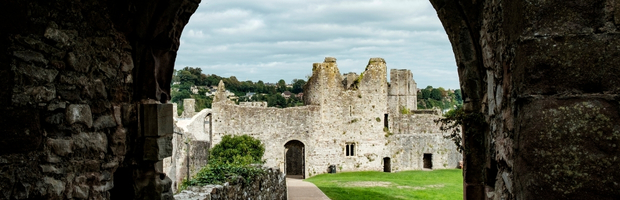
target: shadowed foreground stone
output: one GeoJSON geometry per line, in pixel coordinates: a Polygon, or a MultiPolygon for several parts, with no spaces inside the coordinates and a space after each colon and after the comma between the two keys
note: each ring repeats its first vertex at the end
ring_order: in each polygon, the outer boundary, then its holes
{"type": "Polygon", "coordinates": [[[465,1],[431,0],[448,35],[455,53],[466,112],[473,115],[464,122],[464,183],[465,199],[616,199],[620,198],[620,139],[620,83],[620,58],[619,35],[620,3],[616,1],[597,0],[593,1],[576,0],[526,1],[465,1]]]}
{"type": "MultiPolygon", "coordinates": [[[[170,179],[157,169],[157,163],[171,153],[172,128],[144,138],[145,122],[155,121],[139,117],[145,105],[167,106],[171,76],[182,30],[200,1],[191,0],[119,1],[96,0],[92,1],[73,1],[69,0],[49,1],[38,0],[26,1],[7,0],[0,2],[0,88],[0,146],[0,199],[160,199],[172,196],[170,179]],[[153,145],[145,141],[155,141],[153,145]]],[[[150,125],[161,129],[164,122],[172,127],[172,113],[160,110],[154,113],[163,121],[150,125]]]]}

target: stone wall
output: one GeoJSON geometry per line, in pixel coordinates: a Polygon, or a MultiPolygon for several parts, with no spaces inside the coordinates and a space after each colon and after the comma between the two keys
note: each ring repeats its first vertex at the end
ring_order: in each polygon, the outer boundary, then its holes
{"type": "MultiPolygon", "coordinates": [[[[298,141],[302,144],[301,158],[304,164],[303,168],[288,171],[301,171],[305,178],[328,172],[329,165],[336,165],[339,171],[383,170],[382,157],[397,157],[392,167],[399,170],[423,169],[417,165],[408,162],[418,162],[419,153],[433,153],[437,168],[455,168],[460,158],[453,143],[443,138],[442,133],[432,121],[440,115],[403,115],[395,110],[389,114],[391,118],[403,120],[394,123],[406,123],[407,128],[398,132],[399,136],[389,136],[384,129],[384,122],[388,109],[388,97],[387,68],[382,58],[371,58],[364,72],[359,75],[352,73],[341,76],[336,63],[336,59],[327,57],[324,63],[313,63],[313,74],[304,88],[306,106],[289,108],[252,107],[236,105],[227,99],[217,98],[213,105],[213,144],[218,144],[223,135],[249,135],[260,139],[265,145],[265,159],[267,165],[278,166],[284,172],[287,165],[291,167],[291,163],[286,164],[287,142],[298,141]],[[346,155],[347,145],[354,145],[353,155],[346,155]],[[407,157],[397,156],[406,150],[407,157]],[[433,146],[433,148],[421,148],[423,146],[433,146]],[[420,148],[412,147],[415,142],[420,148]]],[[[406,106],[412,102],[407,99],[415,96],[414,82],[409,71],[402,71],[406,76],[402,77],[403,84],[394,84],[391,88],[397,92],[402,85],[402,101],[396,100],[406,106]]]]}
{"type": "Polygon", "coordinates": [[[620,152],[620,104],[620,90],[619,49],[620,1],[598,0],[492,1],[459,1],[431,0],[442,22],[452,44],[458,68],[463,95],[465,112],[470,116],[465,122],[464,133],[465,154],[464,167],[465,199],[620,199],[620,159],[616,159],[620,152]]]}
{"type": "Polygon", "coordinates": [[[267,173],[264,175],[256,177],[251,184],[246,185],[245,180],[241,177],[231,183],[227,183],[220,185],[209,185],[201,187],[195,186],[190,187],[173,197],[177,200],[225,200],[248,199],[258,199],[281,200],[287,199],[287,189],[285,175],[277,168],[263,168],[267,173]]]}
{"type": "Polygon", "coordinates": [[[175,133],[172,139],[173,151],[171,157],[167,158],[163,160],[163,171],[172,180],[172,191],[176,192],[183,180],[188,178],[188,174],[191,178],[193,176],[208,163],[210,145],[209,128],[208,119],[207,115],[211,114],[211,109],[205,109],[196,114],[190,119],[176,119],[175,126],[175,133]]]}
{"type": "Polygon", "coordinates": [[[183,99],[183,113],[178,117],[183,118],[191,118],[196,114],[195,109],[195,99],[183,99]]]}
{"type": "Polygon", "coordinates": [[[390,85],[388,95],[388,102],[389,108],[391,113],[396,113],[402,109],[417,110],[417,84],[413,78],[413,75],[410,70],[402,69],[390,69],[390,85]]]}
{"type": "Polygon", "coordinates": [[[267,102],[239,102],[240,107],[241,106],[256,107],[266,107],[268,106],[267,102]]]}
{"type": "Polygon", "coordinates": [[[261,140],[265,146],[265,153],[263,157],[266,161],[265,165],[272,166],[283,166],[284,145],[288,140],[293,139],[308,143],[310,139],[309,135],[313,132],[314,126],[318,125],[317,120],[318,106],[294,107],[281,109],[270,107],[248,107],[220,102],[216,102],[213,107],[213,145],[218,144],[224,135],[249,135],[261,140]]]}
{"type": "Polygon", "coordinates": [[[462,159],[462,155],[456,150],[456,146],[452,141],[443,137],[449,134],[439,129],[439,125],[433,121],[441,117],[439,110],[420,110],[422,114],[413,113],[411,114],[398,114],[394,117],[395,121],[390,133],[393,134],[388,137],[388,142],[392,152],[391,159],[393,170],[400,170],[423,169],[423,154],[432,154],[432,158],[431,162],[434,169],[445,168],[454,168],[458,167],[459,163],[462,159]],[[432,111],[431,114],[426,113],[423,111],[432,111]]]}
{"type": "Polygon", "coordinates": [[[0,114],[0,199],[106,199],[118,197],[113,190],[122,191],[124,199],[163,198],[169,191],[169,182],[156,168],[156,163],[171,152],[170,140],[171,136],[166,125],[172,125],[171,111],[172,106],[165,104],[169,98],[169,86],[181,30],[199,3],[195,1],[172,1],[160,0],[145,2],[95,1],[20,1],[9,0],[0,2],[0,46],[2,53],[0,57],[0,114]]]}

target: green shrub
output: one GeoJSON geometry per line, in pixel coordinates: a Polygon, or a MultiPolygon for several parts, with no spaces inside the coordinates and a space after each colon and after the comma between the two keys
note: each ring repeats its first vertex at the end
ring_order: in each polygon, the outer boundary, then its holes
{"type": "Polygon", "coordinates": [[[267,173],[260,166],[248,165],[250,164],[242,165],[230,163],[210,163],[200,170],[192,179],[188,181],[186,180],[183,182],[180,190],[184,190],[189,186],[202,186],[210,184],[221,184],[226,182],[230,182],[234,181],[238,177],[243,177],[245,181],[242,183],[246,184],[250,184],[257,176],[267,173]]]}
{"type": "Polygon", "coordinates": [[[209,164],[201,169],[191,180],[186,180],[182,182],[179,192],[185,189],[189,186],[203,186],[209,184],[219,184],[236,180],[239,177],[243,177],[244,184],[250,184],[257,176],[267,173],[258,165],[252,164],[263,164],[262,157],[264,153],[264,146],[259,140],[247,135],[235,136],[226,135],[222,139],[222,141],[211,149],[209,164]]]}
{"type": "Polygon", "coordinates": [[[225,135],[220,143],[214,146],[211,150],[210,158],[210,162],[215,162],[228,163],[239,162],[240,157],[249,157],[247,158],[241,158],[251,163],[260,163],[265,150],[264,146],[259,140],[247,135],[235,136],[225,135]]]}

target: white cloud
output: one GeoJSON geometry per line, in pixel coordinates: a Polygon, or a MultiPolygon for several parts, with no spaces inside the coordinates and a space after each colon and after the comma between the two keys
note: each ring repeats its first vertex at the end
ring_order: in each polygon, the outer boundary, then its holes
{"type": "Polygon", "coordinates": [[[458,78],[451,46],[439,20],[428,0],[317,0],[309,2],[304,0],[266,0],[262,1],[222,0],[202,1],[198,10],[192,17],[183,34],[176,64],[178,69],[187,66],[203,68],[203,72],[223,76],[235,76],[240,80],[275,82],[280,79],[288,81],[297,78],[302,78],[311,73],[312,63],[321,62],[326,55],[338,58],[339,67],[342,73],[351,71],[362,72],[370,57],[382,57],[386,59],[389,68],[400,68],[411,69],[418,85],[432,85],[437,87],[458,88],[458,78]]]}
{"type": "Polygon", "coordinates": [[[235,26],[236,27],[224,28],[216,29],[215,32],[220,32],[226,34],[233,34],[250,33],[259,29],[265,26],[264,22],[262,20],[258,19],[248,19],[250,20],[246,20],[242,23],[235,26]]]}

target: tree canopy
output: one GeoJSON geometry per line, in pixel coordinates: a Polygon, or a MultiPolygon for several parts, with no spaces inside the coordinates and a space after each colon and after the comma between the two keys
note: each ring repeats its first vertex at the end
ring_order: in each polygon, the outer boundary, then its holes
{"type": "Polygon", "coordinates": [[[227,78],[218,76],[214,74],[207,75],[202,73],[200,68],[186,67],[180,70],[174,70],[171,86],[171,101],[180,105],[178,112],[182,112],[183,108],[183,99],[190,98],[196,99],[196,112],[206,108],[211,108],[213,98],[206,95],[209,86],[217,86],[221,80],[226,85],[226,89],[233,93],[239,98],[237,102],[252,101],[266,101],[270,107],[278,107],[283,108],[303,105],[302,101],[293,95],[287,99],[281,96],[282,92],[289,91],[295,94],[302,92],[306,81],[302,79],[293,79],[292,84],[293,87],[288,87],[284,79],[279,80],[277,84],[266,84],[261,80],[254,82],[249,80],[245,81],[240,81],[234,76],[227,78]],[[197,88],[199,94],[194,94],[191,89],[195,86],[201,86],[197,88]],[[255,93],[252,98],[245,96],[250,92],[255,93]]]}
{"type": "Polygon", "coordinates": [[[428,86],[425,88],[420,90],[417,95],[418,105],[418,109],[427,109],[438,108],[444,110],[449,109],[453,109],[463,103],[462,101],[460,89],[454,90],[447,90],[441,87],[437,88],[433,88],[432,86],[428,86]]]}

